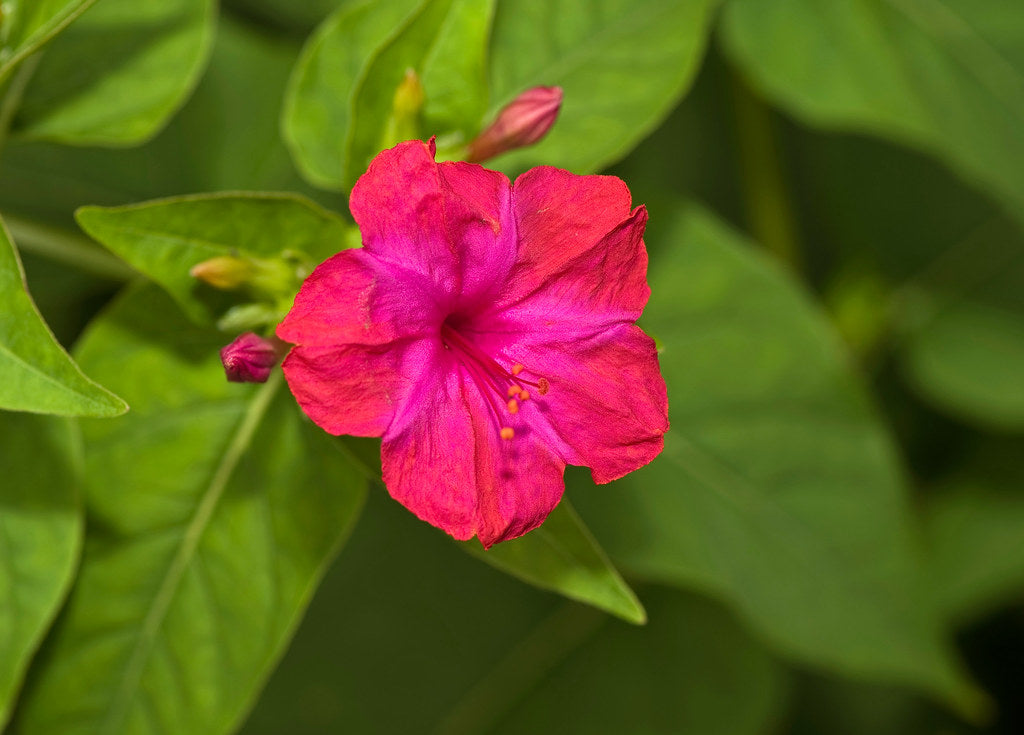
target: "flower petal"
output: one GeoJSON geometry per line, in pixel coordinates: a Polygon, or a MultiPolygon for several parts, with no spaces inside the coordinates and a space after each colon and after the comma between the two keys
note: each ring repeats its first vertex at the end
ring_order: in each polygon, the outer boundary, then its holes
{"type": "Polygon", "coordinates": [[[350,199],[350,209],[361,231],[365,249],[389,264],[424,276],[456,304],[461,297],[472,297],[504,280],[515,254],[515,231],[511,208],[511,185],[503,174],[466,163],[435,163],[433,142],[407,141],[378,155],[353,188],[350,199]]]}
{"type": "Polygon", "coordinates": [[[392,496],[419,517],[463,541],[476,535],[485,548],[501,541],[517,537],[540,525],[560,499],[564,489],[564,464],[538,435],[525,428],[510,440],[501,439],[497,419],[475,382],[447,355],[438,353],[436,359],[451,361],[446,368],[433,374],[437,378],[419,386],[423,403],[397,417],[383,437],[382,453],[383,480],[392,496]]]}
{"type": "Polygon", "coordinates": [[[344,250],[320,264],[306,280],[295,298],[292,308],[276,331],[278,337],[286,342],[305,345],[380,344],[433,330],[443,317],[441,308],[422,276],[402,269],[390,268],[363,249],[344,250]]]}

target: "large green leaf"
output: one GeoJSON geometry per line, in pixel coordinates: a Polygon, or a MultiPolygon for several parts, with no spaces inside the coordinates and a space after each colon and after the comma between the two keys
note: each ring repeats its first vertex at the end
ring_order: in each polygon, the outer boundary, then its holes
{"type": "Polygon", "coordinates": [[[6,228],[0,221],[0,371],[4,375],[0,385],[0,409],[48,413],[66,416],[115,416],[127,410],[124,402],[85,376],[54,338],[36,308],[26,290],[21,264],[6,228]]]}
{"type": "Polygon", "coordinates": [[[61,35],[47,49],[26,90],[14,122],[14,133],[23,137],[83,145],[129,145],[143,141],[157,132],[193,89],[206,62],[214,36],[215,0],[103,0],[61,35]]]}
{"type": "Polygon", "coordinates": [[[971,422],[998,429],[1024,431],[1024,301],[1024,236],[1006,222],[995,221],[983,226],[942,255],[903,294],[908,313],[901,348],[902,365],[912,385],[935,405],[971,422]]]}
{"type": "Polygon", "coordinates": [[[545,733],[583,732],[716,734],[768,733],[784,701],[784,673],[761,646],[718,606],[655,587],[640,591],[652,614],[647,627],[630,626],[592,609],[531,589],[461,553],[436,530],[419,521],[382,492],[372,494],[350,544],[326,578],[296,638],[243,731],[244,735],[317,735],[350,732],[379,735],[394,733],[491,733],[506,721],[523,725],[516,732],[545,733]],[[631,711],[636,723],[623,719],[631,711]]]}
{"type": "Polygon", "coordinates": [[[754,83],[774,101],[810,124],[869,132],[918,146],[940,157],[969,181],[986,187],[1018,218],[1024,210],[1024,67],[1024,25],[1018,3],[983,0],[730,0],[723,21],[725,47],[754,83]]]}
{"type": "Polygon", "coordinates": [[[217,316],[218,295],[189,275],[191,266],[210,258],[223,255],[276,257],[286,250],[298,251],[319,262],[345,247],[349,228],[341,218],[298,195],[287,194],[224,193],[186,196],[115,208],[85,207],[77,212],[77,220],[87,233],[167,290],[194,320],[209,321],[217,316]]]}
{"type": "Polygon", "coordinates": [[[583,4],[572,0],[520,0],[499,3],[495,18],[491,44],[492,114],[529,86],[561,85],[565,95],[558,121],[546,138],[536,146],[495,159],[497,166],[508,172],[543,164],[557,165],[581,173],[596,171],[626,154],[633,146],[656,127],[685,92],[699,67],[717,0],[603,0],[583,4]]]}
{"type": "Polygon", "coordinates": [[[651,299],[643,321],[664,346],[661,362],[669,389],[671,427],[662,457],[607,489],[591,487],[571,495],[615,561],[628,570],[664,582],[707,590],[729,602],[764,638],[790,657],[850,675],[907,683],[945,697],[968,709],[978,705],[948,651],[917,560],[917,548],[899,463],[890,440],[828,326],[791,281],[756,254],[750,245],[700,209],[687,209],[660,230],[652,229],[651,299]]]}
{"type": "Polygon", "coordinates": [[[96,0],[11,0],[4,5],[0,22],[0,83],[5,80],[16,65],[34,52],[96,2],[96,0]]]}
{"type": "Polygon", "coordinates": [[[416,70],[423,82],[426,99],[424,136],[456,133],[465,136],[477,128],[487,100],[483,53],[494,0],[392,0],[388,2],[347,4],[325,21],[311,38],[293,72],[285,104],[283,131],[298,167],[313,184],[332,189],[350,188],[379,149],[399,141],[385,141],[382,136],[392,111],[394,94],[408,69],[416,70]]]}
{"type": "Polygon", "coordinates": [[[80,451],[68,421],[55,418],[0,412],[0,471],[3,481],[0,485],[0,731],[7,721],[24,672],[66,593],[74,574],[82,538],[82,517],[78,494],[81,471],[80,451]]]}
{"type": "Polygon", "coordinates": [[[227,733],[236,727],[287,643],[325,567],[356,518],[365,493],[363,481],[325,435],[302,418],[278,373],[262,386],[227,384],[217,357],[218,335],[189,325],[166,295],[150,286],[130,293],[92,327],[81,344],[80,360],[131,397],[135,409],[119,422],[83,422],[87,510],[90,521],[80,576],[17,716],[15,732],[105,735],[136,733],[227,733]]]}
{"type": "Polygon", "coordinates": [[[462,544],[463,548],[497,568],[534,585],[595,606],[634,623],[645,623],[647,618],[643,607],[593,537],[567,499],[563,499],[540,527],[520,538],[499,544],[485,551],[476,540],[462,544]]]}

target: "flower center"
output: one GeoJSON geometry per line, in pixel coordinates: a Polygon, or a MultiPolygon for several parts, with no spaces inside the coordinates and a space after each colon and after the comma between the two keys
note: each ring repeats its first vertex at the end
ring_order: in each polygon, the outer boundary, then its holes
{"type": "Polygon", "coordinates": [[[527,386],[535,387],[540,395],[545,395],[549,389],[549,383],[546,378],[538,376],[536,381],[526,379],[523,374],[533,374],[521,364],[517,363],[506,369],[480,348],[461,334],[446,320],[442,325],[440,333],[442,342],[447,349],[453,352],[470,377],[474,380],[496,417],[502,439],[511,440],[514,436],[514,429],[508,425],[508,417],[519,413],[520,403],[531,399],[527,386]]]}

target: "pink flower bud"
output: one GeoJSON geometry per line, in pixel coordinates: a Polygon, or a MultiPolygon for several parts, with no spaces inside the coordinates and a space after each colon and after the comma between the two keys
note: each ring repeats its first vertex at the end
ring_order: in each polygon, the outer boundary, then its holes
{"type": "Polygon", "coordinates": [[[228,380],[232,382],[266,382],[272,369],[277,363],[280,357],[280,349],[283,345],[278,341],[272,341],[261,337],[250,331],[241,335],[219,352],[228,380]]]}
{"type": "Polygon", "coordinates": [[[494,122],[469,143],[467,160],[471,162],[481,162],[508,151],[533,144],[541,139],[554,124],[560,109],[563,94],[561,87],[535,87],[523,92],[501,110],[494,122]]]}

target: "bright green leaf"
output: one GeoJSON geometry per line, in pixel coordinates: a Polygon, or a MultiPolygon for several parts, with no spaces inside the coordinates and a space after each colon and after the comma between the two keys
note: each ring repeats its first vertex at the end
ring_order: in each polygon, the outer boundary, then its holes
{"type": "Polygon", "coordinates": [[[4,412],[0,414],[0,474],[3,480],[0,484],[0,730],[7,721],[25,669],[57,611],[73,578],[81,543],[82,523],[78,494],[81,458],[69,422],[54,418],[4,412]]]}
{"type": "Polygon", "coordinates": [[[191,266],[215,256],[228,255],[277,256],[287,249],[302,253],[318,262],[345,248],[349,228],[341,218],[298,195],[285,194],[223,193],[178,197],[116,208],[84,207],[77,212],[78,222],[87,233],[167,290],[194,320],[207,322],[220,315],[218,307],[220,295],[188,274],[191,266]]]}
{"type": "Polygon", "coordinates": [[[565,93],[559,119],[545,139],[535,146],[497,158],[495,164],[508,172],[544,164],[560,166],[581,173],[596,171],[623,156],[658,125],[687,90],[699,66],[707,40],[716,0],[602,0],[585,4],[570,0],[522,0],[499,3],[492,32],[491,59],[492,114],[528,87],[560,85],[565,93]]]}
{"type": "Polygon", "coordinates": [[[1024,56],[1024,24],[1019,23],[1019,4],[991,0],[785,0],[729,0],[723,20],[725,47],[754,83],[775,102],[812,125],[868,132],[920,147],[942,158],[968,181],[984,186],[1018,217],[1024,210],[1024,56]]]}
{"type": "Polygon", "coordinates": [[[424,137],[456,133],[466,136],[478,126],[487,99],[483,49],[493,5],[492,0],[399,0],[391,2],[349,4],[343,7],[322,24],[310,40],[294,70],[286,100],[283,121],[284,135],[300,170],[315,185],[335,189],[350,188],[379,149],[397,142],[381,139],[392,109],[394,93],[409,68],[417,72],[424,84],[426,99],[424,137]]]}
{"type": "Polygon", "coordinates": [[[0,22],[0,82],[5,81],[14,67],[52,38],[97,1],[95,0],[8,0],[4,5],[0,22]]]}
{"type": "Polygon", "coordinates": [[[946,252],[904,294],[903,302],[909,316],[901,347],[902,367],[912,385],[935,405],[973,423],[1004,430],[1024,431],[1024,254],[1024,239],[1018,230],[1004,222],[992,222],[946,252]]]}
{"type": "Polygon", "coordinates": [[[568,501],[564,498],[540,527],[520,538],[499,544],[485,551],[476,540],[459,544],[466,550],[495,567],[534,585],[595,606],[633,623],[643,623],[647,620],[644,608],[614,567],[568,501]]]}
{"type": "Polygon", "coordinates": [[[364,483],[325,434],[302,418],[278,373],[262,386],[229,384],[224,378],[216,350],[222,341],[216,333],[190,326],[167,296],[151,286],[131,293],[93,325],[81,344],[80,360],[131,397],[135,410],[117,422],[82,422],[85,452],[86,504],[90,521],[79,579],[16,717],[17,732],[28,734],[228,733],[236,728],[286,645],[325,568],[356,519],[365,493],[364,483]]]}
{"type": "Polygon", "coordinates": [[[729,229],[699,209],[687,209],[659,232],[652,231],[651,299],[643,321],[664,347],[660,362],[668,384],[671,426],[661,458],[606,489],[592,487],[572,495],[614,561],[636,574],[722,596],[776,649],[802,661],[849,675],[911,684],[971,709],[980,706],[953,661],[925,587],[899,463],[890,440],[827,323],[793,284],[729,229]]]}
{"type": "Polygon", "coordinates": [[[115,416],[127,410],[124,402],[85,376],[54,338],[26,291],[21,264],[5,226],[0,222],[0,372],[3,376],[0,386],[0,409],[73,416],[115,416]]]}
{"type": "Polygon", "coordinates": [[[157,133],[193,89],[206,62],[213,41],[215,9],[214,0],[102,0],[49,46],[30,80],[14,122],[14,133],[23,137],[83,145],[129,145],[139,143],[157,133]]]}

